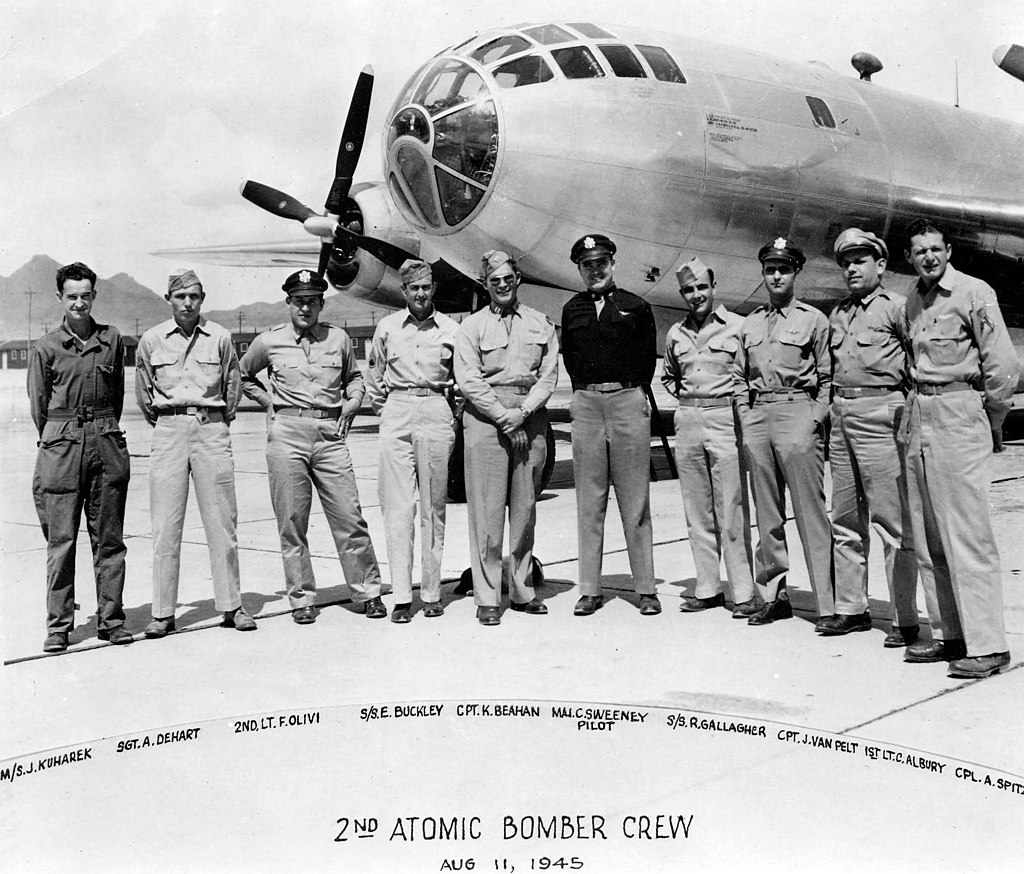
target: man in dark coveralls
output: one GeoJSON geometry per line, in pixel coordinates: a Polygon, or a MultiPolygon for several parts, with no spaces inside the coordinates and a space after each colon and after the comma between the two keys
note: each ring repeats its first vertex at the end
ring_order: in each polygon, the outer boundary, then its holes
{"type": "Polygon", "coordinates": [[[124,628],[123,594],[126,549],[122,533],[131,463],[119,423],[124,397],[123,344],[117,328],[97,323],[90,314],[96,294],[96,274],[82,262],[59,267],[56,275],[57,295],[65,311],[62,323],[33,346],[28,369],[28,389],[32,417],[40,436],[33,486],[35,503],[47,546],[47,633],[43,651],[51,653],[65,651],[74,622],[74,582],[77,534],[83,508],[92,547],[97,596],[98,637],[113,644],[131,644],[134,637],[124,628]]]}
{"type": "Polygon", "coordinates": [[[574,611],[576,615],[591,615],[602,606],[601,578],[605,519],[610,485],[614,485],[636,593],[640,595],[640,614],[653,615],[662,612],[655,586],[650,498],[650,408],[643,388],[651,383],[656,364],[656,330],[651,306],[641,298],[616,286],[614,276],[616,245],[605,235],[589,234],[576,241],[569,254],[587,288],[569,300],[562,311],[562,353],[573,388],[571,406],[573,461],[577,500],[580,598],[574,611]]]}

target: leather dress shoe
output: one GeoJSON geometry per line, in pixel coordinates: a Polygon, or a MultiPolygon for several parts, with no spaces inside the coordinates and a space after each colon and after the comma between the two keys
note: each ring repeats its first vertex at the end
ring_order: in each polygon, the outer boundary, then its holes
{"type": "Polygon", "coordinates": [[[916,641],[919,635],[919,625],[907,626],[898,626],[894,625],[883,642],[884,648],[900,648],[909,645],[916,641]]]}
{"type": "Polygon", "coordinates": [[[100,640],[107,641],[115,645],[128,645],[134,642],[134,637],[121,626],[117,626],[109,629],[102,629],[97,632],[97,636],[100,640]]]}
{"type": "Polygon", "coordinates": [[[741,619],[748,618],[758,611],[758,607],[755,599],[751,598],[749,600],[735,604],[732,613],[732,618],[737,619],[741,619]]]}
{"type": "Polygon", "coordinates": [[[821,632],[833,622],[837,618],[836,614],[820,616],[816,622],[813,630],[817,633],[821,632]]]}
{"type": "Polygon", "coordinates": [[[442,616],[444,613],[444,606],[439,602],[424,603],[422,612],[425,617],[433,618],[442,616]]]}
{"type": "Polygon", "coordinates": [[[907,646],[904,658],[904,662],[915,663],[929,663],[962,659],[966,657],[966,646],[964,641],[959,639],[945,640],[936,640],[920,640],[907,646]]]}
{"type": "Polygon", "coordinates": [[[1010,652],[1002,652],[983,656],[967,657],[955,660],[949,665],[948,677],[971,679],[987,677],[999,671],[1010,663],[1010,652]]]}
{"type": "Polygon", "coordinates": [[[725,606],[725,598],[723,593],[719,593],[711,597],[703,598],[695,596],[685,595],[682,597],[680,605],[680,612],[700,612],[709,609],[725,606]]]}
{"type": "Polygon", "coordinates": [[[147,625],[144,630],[144,634],[146,638],[155,639],[163,638],[169,633],[175,631],[175,619],[172,615],[171,617],[161,618],[154,617],[147,625]]]}
{"type": "Polygon", "coordinates": [[[654,615],[658,615],[663,611],[657,595],[653,594],[646,594],[640,596],[639,609],[640,614],[645,616],[654,615]]]}
{"type": "Polygon", "coordinates": [[[223,625],[230,628],[232,627],[239,631],[249,631],[256,630],[257,626],[255,621],[243,608],[239,607],[232,611],[225,611],[223,625]]]}
{"type": "Polygon", "coordinates": [[[512,601],[510,605],[512,610],[517,612],[521,612],[533,615],[547,615],[548,609],[544,603],[539,598],[535,598],[528,602],[520,603],[512,601]]]}
{"type": "Polygon", "coordinates": [[[366,601],[364,607],[364,612],[367,617],[373,619],[383,618],[387,616],[387,609],[383,604],[380,597],[375,597],[366,601]]]}
{"type": "Polygon", "coordinates": [[[860,614],[851,615],[839,614],[819,623],[820,628],[816,625],[815,630],[820,632],[824,636],[839,636],[853,632],[870,631],[872,627],[870,613],[866,611],[860,614]]]}
{"type": "Polygon", "coordinates": [[[500,615],[498,607],[487,606],[489,607],[477,607],[477,617],[481,625],[490,626],[495,626],[500,624],[500,615]]]}
{"type": "Polygon", "coordinates": [[[589,595],[584,595],[580,597],[574,609],[574,615],[579,616],[585,616],[593,614],[604,605],[604,595],[593,596],[589,595]]]}
{"type": "Polygon", "coordinates": [[[43,652],[50,653],[62,652],[66,650],[68,646],[68,632],[53,632],[46,637],[43,647],[43,652]]]}
{"type": "Polygon", "coordinates": [[[391,614],[391,622],[398,624],[405,624],[411,622],[411,604],[397,604],[394,608],[391,614]]]}
{"type": "Polygon", "coordinates": [[[294,622],[301,625],[312,624],[316,621],[316,610],[313,606],[300,607],[302,608],[293,609],[292,616],[294,622]]]}
{"type": "Polygon", "coordinates": [[[757,626],[770,624],[776,621],[792,618],[793,614],[791,604],[788,598],[779,597],[776,600],[764,603],[761,607],[748,618],[748,624],[757,626]]]}

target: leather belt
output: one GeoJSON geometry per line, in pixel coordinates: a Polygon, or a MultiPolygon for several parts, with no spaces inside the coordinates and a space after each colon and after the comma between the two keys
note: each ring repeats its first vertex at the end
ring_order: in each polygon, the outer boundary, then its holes
{"type": "Polygon", "coordinates": [[[977,391],[972,385],[966,382],[958,381],[944,384],[915,383],[915,390],[918,394],[925,395],[937,395],[951,392],[966,391],[977,391]]]}
{"type": "Polygon", "coordinates": [[[170,416],[194,416],[205,422],[225,422],[224,410],[218,408],[214,408],[203,406],[193,406],[179,406],[156,409],[154,411],[155,415],[159,417],[170,416]]]}
{"type": "Polygon", "coordinates": [[[771,389],[757,392],[757,402],[770,402],[800,400],[809,398],[809,392],[805,389],[793,388],[795,389],[771,389]]]}
{"type": "Polygon", "coordinates": [[[115,410],[111,407],[96,407],[83,405],[75,408],[60,408],[47,410],[46,418],[50,421],[69,421],[76,420],[81,423],[104,417],[116,417],[115,410]]]}
{"type": "Polygon", "coordinates": [[[685,396],[679,396],[678,400],[681,407],[686,407],[709,408],[731,406],[733,402],[732,396],[720,397],[707,397],[685,396]]]}
{"type": "Polygon", "coordinates": [[[410,387],[406,388],[399,388],[391,389],[389,394],[394,394],[401,393],[419,397],[439,395],[444,394],[443,390],[435,389],[428,387],[410,387]]]}
{"type": "Polygon", "coordinates": [[[496,390],[515,395],[528,395],[530,391],[530,388],[518,385],[492,385],[491,387],[496,390]]]}
{"type": "Polygon", "coordinates": [[[899,387],[872,387],[838,386],[833,386],[835,395],[845,399],[850,399],[864,397],[871,397],[887,395],[901,391],[899,387]]]}
{"type": "Polygon", "coordinates": [[[330,409],[312,408],[303,408],[291,406],[281,406],[274,408],[275,413],[291,417],[297,417],[321,419],[337,419],[341,417],[341,408],[330,409]]]}
{"type": "Polygon", "coordinates": [[[590,384],[583,384],[576,387],[577,390],[602,392],[606,393],[639,387],[640,383],[627,381],[625,382],[613,382],[590,384]]]}

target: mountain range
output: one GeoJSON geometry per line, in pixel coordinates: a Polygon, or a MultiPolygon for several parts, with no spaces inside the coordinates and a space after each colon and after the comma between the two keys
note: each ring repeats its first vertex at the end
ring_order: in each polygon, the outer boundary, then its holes
{"type": "MultiPolygon", "coordinates": [[[[0,342],[38,336],[57,325],[63,316],[55,298],[55,274],[60,264],[48,255],[36,255],[7,277],[0,276],[0,342]]],[[[137,336],[150,327],[170,318],[170,309],[163,297],[124,272],[108,277],[99,277],[96,316],[99,321],[114,324],[125,336],[137,336]]],[[[236,308],[204,311],[204,315],[232,331],[239,331],[239,314],[243,333],[259,331],[288,320],[288,308],[282,297],[281,301],[271,302],[259,301],[236,308]]],[[[386,311],[379,306],[373,308],[344,294],[328,294],[322,315],[323,319],[339,325],[371,324],[371,312],[379,319],[386,311]]]]}

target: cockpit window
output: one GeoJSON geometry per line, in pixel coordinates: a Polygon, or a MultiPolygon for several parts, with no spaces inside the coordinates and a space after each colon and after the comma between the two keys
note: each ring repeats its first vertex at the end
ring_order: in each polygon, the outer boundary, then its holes
{"type": "Polygon", "coordinates": [[[459,110],[434,122],[435,141],[432,155],[434,159],[461,174],[485,185],[490,181],[497,152],[498,130],[496,113],[492,100],[459,110]]]}
{"type": "Polygon", "coordinates": [[[411,99],[415,83],[420,76],[421,70],[417,70],[409,79],[404,86],[393,104],[393,108],[397,108],[406,105],[411,99]]]}
{"type": "Polygon", "coordinates": [[[472,58],[485,66],[497,61],[506,56],[524,51],[531,48],[531,43],[519,36],[510,34],[498,38],[483,45],[471,53],[472,58]]]}
{"type": "Polygon", "coordinates": [[[637,45],[638,50],[649,63],[658,81],[686,84],[686,80],[681,70],[666,50],[660,47],[637,45]]]}
{"type": "Polygon", "coordinates": [[[388,147],[400,136],[412,136],[425,144],[429,142],[430,136],[429,123],[423,113],[412,107],[408,107],[395,117],[389,129],[388,147]]]}
{"type": "Polygon", "coordinates": [[[543,58],[533,55],[527,55],[508,62],[490,71],[500,88],[512,88],[549,81],[555,76],[543,58]]]}
{"type": "Polygon", "coordinates": [[[596,59],[589,49],[583,46],[574,46],[552,50],[552,56],[567,79],[597,78],[605,75],[596,59]]]}
{"type": "Polygon", "coordinates": [[[398,150],[396,158],[399,171],[409,186],[414,199],[427,223],[434,227],[439,227],[440,223],[430,184],[429,171],[424,157],[412,146],[403,146],[398,150]]]}
{"type": "Polygon", "coordinates": [[[458,61],[444,60],[434,65],[417,90],[412,101],[423,106],[433,115],[487,93],[487,88],[482,78],[468,66],[458,61]]]}
{"type": "Polygon", "coordinates": [[[639,61],[630,49],[623,45],[599,45],[598,48],[605,57],[617,77],[647,78],[639,61]]]}
{"type": "Polygon", "coordinates": [[[575,37],[567,31],[556,25],[550,24],[523,30],[525,33],[542,45],[549,45],[563,43],[572,41],[575,37]]]}
{"type": "Polygon", "coordinates": [[[825,102],[819,98],[808,96],[805,99],[812,113],[816,125],[823,127],[835,129],[836,125],[834,118],[829,108],[825,102]]]}
{"type": "Polygon", "coordinates": [[[483,196],[485,189],[474,186],[449,174],[438,166],[435,171],[441,202],[442,211],[448,224],[454,226],[458,224],[471,214],[483,196]]]}
{"type": "Polygon", "coordinates": [[[615,36],[602,28],[590,23],[570,23],[571,28],[572,27],[584,36],[594,39],[611,38],[615,36]]]}

